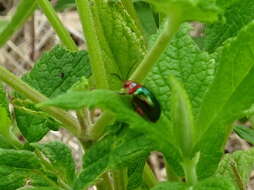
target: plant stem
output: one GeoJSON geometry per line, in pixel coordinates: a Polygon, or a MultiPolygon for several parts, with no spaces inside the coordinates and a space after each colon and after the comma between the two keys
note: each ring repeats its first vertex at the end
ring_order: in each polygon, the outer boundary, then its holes
{"type": "Polygon", "coordinates": [[[105,65],[103,57],[103,53],[96,33],[96,29],[94,21],[92,12],[88,0],[76,0],[76,2],[82,25],[85,36],[85,38],[87,41],[89,56],[90,57],[93,74],[95,77],[96,84],[96,88],[107,89],[108,89],[108,83],[106,73],[105,65]]]}
{"type": "Polygon", "coordinates": [[[149,165],[146,163],[144,169],[144,173],[143,175],[144,181],[149,188],[151,188],[155,186],[157,183],[158,185],[158,181],[149,165]]]}
{"type": "Polygon", "coordinates": [[[58,36],[62,42],[67,48],[71,50],[76,51],[78,50],[78,48],[68,32],[61,21],[57,15],[57,14],[51,4],[50,1],[46,0],[36,0],[38,4],[43,11],[45,15],[46,15],[48,19],[58,36]]]}
{"type": "Polygon", "coordinates": [[[147,55],[145,56],[143,60],[131,76],[129,80],[133,80],[137,82],[142,82],[142,81],[151,69],[152,67],[157,61],[168,45],[169,42],[177,31],[178,31],[180,24],[181,23],[179,19],[175,18],[171,19],[168,17],[166,21],[164,30],[162,32],[158,38],[154,45],[149,51],[147,55]]]}
{"type": "Polygon", "coordinates": [[[91,127],[89,132],[88,133],[89,138],[94,139],[92,140],[96,140],[100,138],[103,134],[105,127],[111,124],[115,121],[114,115],[110,112],[104,112],[99,119],[95,124],[95,125],[91,127]]]}
{"type": "MultiPolygon", "coordinates": [[[[0,67],[0,71],[1,75],[0,76],[0,80],[1,80],[10,86],[18,92],[22,94],[29,99],[35,103],[38,103],[43,102],[48,100],[47,98],[36,90],[31,87],[26,83],[16,76],[3,67],[1,65],[0,67]]],[[[80,132],[80,127],[76,119],[69,114],[69,113],[64,111],[61,109],[50,107],[46,107],[42,109],[49,113],[63,124],[66,129],[76,136],[79,136],[80,132]]]]}
{"type": "Polygon", "coordinates": [[[187,159],[189,158],[184,159],[182,164],[184,171],[187,184],[191,185],[191,186],[196,184],[197,182],[196,166],[199,156],[198,154],[197,156],[196,156],[192,159],[187,159]]]}

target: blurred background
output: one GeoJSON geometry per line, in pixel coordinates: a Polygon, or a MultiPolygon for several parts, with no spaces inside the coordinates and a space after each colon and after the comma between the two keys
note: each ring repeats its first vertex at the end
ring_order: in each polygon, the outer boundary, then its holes
{"type": "MultiPolygon", "coordinates": [[[[16,75],[21,76],[32,68],[37,59],[41,56],[42,53],[49,50],[57,44],[59,44],[59,40],[46,18],[38,9],[33,16],[29,20],[6,44],[4,47],[0,48],[0,64],[2,64],[16,75]]],[[[78,15],[75,9],[70,8],[58,13],[61,19],[75,41],[79,45],[80,49],[86,49],[86,48],[78,15]]],[[[81,156],[83,153],[81,147],[76,139],[71,136],[64,130],[60,130],[59,132],[50,132],[42,141],[60,140],[70,146],[73,152],[73,154],[79,166],[81,166],[81,156]]],[[[0,31],[1,29],[1,25],[4,24],[4,20],[8,20],[14,12],[17,4],[20,0],[0,0],[0,31]]],[[[150,159],[150,164],[153,168],[156,175],[160,180],[165,180],[166,173],[163,162],[163,156],[159,153],[152,153],[150,159]]],[[[225,153],[233,152],[237,150],[246,149],[250,148],[251,145],[241,139],[236,134],[232,134],[225,149],[225,153]]],[[[202,35],[202,25],[198,23],[193,23],[194,29],[190,35],[202,35]]],[[[254,172],[251,178],[252,179],[249,185],[249,190],[254,190],[254,172]]],[[[53,5],[57,3],[57,0],[52,0],[53,5]]],[[[247,121],[246,125],[250,125],[247,121]]]]}

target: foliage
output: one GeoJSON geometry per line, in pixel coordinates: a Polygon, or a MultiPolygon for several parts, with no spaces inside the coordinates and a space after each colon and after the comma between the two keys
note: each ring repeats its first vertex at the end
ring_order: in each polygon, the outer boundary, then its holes
{"type": "MultiPolygon", "coordinates": [[[[228,137],[233,130],[232,122],[236,120],[253,114],[254,92],[253,73],[254,53],[254,40],[253,2],[245,0],[218,1],[214,0],[205,1],[177,0],[148,0],[144,1],[118,0],[97,0],[93,1],[83,0],[58,0],[54,9],[49,0],[21,0],[18,5],[16,11],[10,20],[1,24],[0,41],[1,46],[22,26],[38,6],[43,11],[63,44],[58,45],[41,57],[30,72],[19,78],[0,66],[0,80],[15,89],[11,101],[7,98],[4,86],[0,84],[0,189],[9,190],[17,189],[22,190],[82,190],[96,184],[97,189],[150,190],[178,189],[183,190],[229,190],[246,189],[250,173],[254,166],[253,149],[224,155],[223,150],[228,137]],[[62,10],[68,7],[77,8],[87,43],[88,51],[80,51],[54,10],[62,10]],[[59,130],[63,126],[77,138],[84,148],[82,165],[79,169],[68,146],[56,141],[41,144],[40,140],[51,130],[59,130]],[[122,89],[123,80],[133,80],[142,84],[156,97],[160,104],[161,114],[157,122],[153,122],[142,116],[148,106],[154,103],[154,98],[123,93],[127,89],[122,89]],[[152,151],[162,152],[167,170],[168,181],[159,183],[146,162],[152,151]],[[205,23],[205,31],[203,36],[196,39],[190,36],[191,26],[187,21],[197,21],[205,23]],[[103,112],[99,118],[94,117],[94,110],[99,109],[103,112]],[[19,140],[20,135],[24,137],[24,141],[19,140]],[[10,104],[15,111],[9,109],[10,104]],[[76,118],[69,111],[76,114],[76,118]]],[[[234,130],[241,138],[253,143],[253,129],[237,125],[234,130]]]]}

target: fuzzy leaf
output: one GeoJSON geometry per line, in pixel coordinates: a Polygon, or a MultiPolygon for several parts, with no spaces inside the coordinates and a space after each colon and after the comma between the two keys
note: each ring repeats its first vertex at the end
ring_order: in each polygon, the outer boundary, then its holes
{"type": "Polygon", "coordinates": [[[217,20],[217,17],[220,12],[220,10],[218,6],[217,8],[216,1],[217,0],[211,0],[207,1],[199,0],[194,1],[190,0],[145,0],[155,6],[156,9],[160,12],[164,14],[168,15],[173,19],[179,18],[182,22],[189,21],[195,21],[212,22],[217,20]]]}
{"type": "Polygon", "coordinates": [[[236,119],[243,116],[243,111],[249,108],[252,104],[254,100],[254,90],[253,92],[254,85],[252,80],[254,72],[253,64],[254,62],[253,52],[254,48],[253,43],[254,32],[253,34],[254,26],[254,22],[252,22],[240,32],[238,36],[232,40],[231,40],[221,49],[217,53],[217,57],[218,67],[214,82],[206,96],[202,104],[202,108],[198,117],[197,122],[200,130],[205,131],[205,133],[197,146],[197,149],[201,150],[200,159],[198,166],[198,172],[200,176],[205,177],[212,175],[216,169],[221,156],[222,156],[222,148],[228,134],[231,130],[228,126],[236,119]],[[210,167],[206,168],[208,164],[210,167]]]}
{"type": "Polygon", "coordinates": [[[135,189],[139,187],[143,184],[143,173],[145,164],[145,160],[139,159],[141,160],[137,160],[137,162],[133,164],[131,164],[128,168],[128,183],[127,190],[131,190],[135,189]]]}
{"type": "Polygon", "coordinates": [[[193,190],[237,190],[234,187],[234,186],[228,178],[221,176],[219,177],[214,177],[208,178],[204,180],[199,182],[198,184],[194,186],[193,190]]]}
{"type": "MultiPolygon", "coordinates": [[[[53,97],[65,92],[82,77],[84,76],[87,78],[91,75],[90,66],[88,63],[88,57],[85,51],[72,52],[65,49],[60,46],[57,46],[49,52],[44,54],[37,62],[32,71],[26,74],[22,79],[26,82],[31,86],[39,91],[43,94],[49,97],[53,97]]],[[[37,114],[35,110],[30,106],[25,105],[20,109],[18,106],[15,110],[17,123],[20,130],[25,137],[29,142],[36,142],[40,140],[50,129],[57,129],[59,124],[55,122],[45,114],[37,114]],[[27,112],[32,109],[33,112],[27,112]],[[24,106],[27,109],[23,109],[24,106]]]]}
{"type": "Polygon", "coordinates": [[[153,139],[155,145],[159,147],[158,149],[164,153],[166,158],[172,161],[172,167],[180,174],[182,174],[181,166],[179,162],[181,159],[178,149],[174,145],[174,140],[170,123],[164,115],[162,114],[159,120],[155,123],[150,122],[146,120],[136,113],[131,106],[129,100],[130,97],[117,94],[116,92],[107,90],[101,90],[97,90],[78,92],[77,91],[69,92],[65,94],[61,95],[46,102],[39,104],[39,106],[57,106],[66,109],[79,109],[85,106],[91,108],[98,107],[111,112],[115,114],[117,120],[128,123],[130,128],[138,132],[146,133],[149,138],[153,139]]]}
{"type": "Polygon", "coordinates": [[[253,128],[249,128],[245,126],[235,126],[234,128],[234,132],[240,137],[248,142],[252,144],[254,144],[254,132],[253,128]]]}
{"type": "Polygon", "coordinates": [[[228,177],[235,186],[236,190],[245,189],[247,188],[247,186],[251,172],[254,168],[254,163],[253,158],[254,154],[254,150],[253,148],[246,151],[237,151],[232,154],[227,154],[224,156],[222,161],[220,162],[219,167],[216,173],[216,175],[220,177],[223,176],[228,177]]]}
{"type": "Polygon", "coordinates": [[[49,186],[48,181],[48,179],[43,175],[42,175],[40,171],[35,169],[31,170],[29,170],[22,168],[11,167],[0,165],[0,189],[9,190],[17,189],[27,185],[28,184],[36,186],[40,186],[44,187],[49,186]]]}
{"type": "Polygon", "coordinates": [[[17,189],[18,190],[60,190],[58,188],[52,187],[24,187],[17,189]]]}
{"type": "Polygon", "coordinates": [[[75,190],[83,189],[88,186],[94,184],[97,179],[106,171],[111,169],[115,169],[124,168],[136,163],[142,158],[147,158],[149,151],[153,149],[152,141],[148,140],[144,135],[140,134],[138,135],[133,131],[127,129],[120,133],[123,133],[118,136],[114,136],[110,135],[106,137],[97,143],[92,147],[89,150],[84,157],[84,168],[76,182],[75,186],[75,190]]]}
{"type": "Polygon", "coordinates": [[[44,154],[46,158],[48,158],[51,163],[52,166],[56,172],[57,176],[62,176],[62,177],[65,181],[68,184],[72,184],[73,181],[75,176],[75,165],[70,149],[64,144],[60,142],[54,141],[56,142],[51,142],[44,144],[33,144],[33,146],[39,150],[44,154]]]}
{"type": "Polygon", "coordinates": [[[39,160],[37,158],[34,153],[27,151],[19,150],[21,151],[6,149],[1,149],[0,147],[0,165],[4,165],[5,166],[18,168],[29,169],[37,169],[41,167],[40,164],[39,160]]]}
{"type": "Polygon", "coordinates": [[[155,20],[153,13],[153,11],[150,5],[144,2],[137,2],[135,3],[134,4],[135,8],[142,24],[145,34],[147,38],[151,35],[156,33],[157,32],[157,28],[155,20]]]}
{"type": "Polygon", "coordinates": [[[54,97],[67,91],[70,87],[84,76],[87,78],[89,78],[91,74],[90,66],[88,62],[88,57],[87,52],[83,51],[72,52],[67,50],[60,46],[57,46],[48,52],[43,54],[41,58],[37,62],[32,71],[23,76],[22,79],[30,85],[48,97],[54,97]]]}
{"type": "Polygon", "coordinates": [[[121,1],[117,2],[112,2],[101,0],[97,0],[99,1],[95,1],[95,5],[93,11],[95,22],[98,30],[96,32],[104,55],[105,63],[105,67],[107,71],[109,82],[111,89],[119,89],[122,85],[122,81],[127,79],[141,61],[144,56],[145,52],[144,40],[140,32],[135,23],[124,7],[123,3],[121,1]],[[119,81],[118,75],[121,79],[119,81]]]}
{"type": "MultiPolygon", "coordinates": [[[[190,29],[189,25],[183,25],[172,41],[170,43],[168,47],[145,80],[145,85],[154,93],[156,97],[160,102],[163,110],[166,116],[170,119],[170,107],[171,103],[170,98],[171,93],[170,88],[170,84],[168,78],[170,75],[174,75],[183,85],[186,90],[191,102],[194,116],[198,113],[200,109],[200,105],[209,86],[213,80],[215,69],[215,61],[209,57],[207,53],[200,50],[196,44],[188,34],[190,29]]],[[[152,42],[154,42],[156,36],[152,37],[152,42]]]]}
{"type": "MultiPolygon", "coordinates": [[[[229,38],[236,36],[241,29],[242,28],[249,23],[254,19],[254,3],[253,1],[245,0],[235,0],[234,4],[233,5],[231,1],[226,1],[228,2],[232,4],[232,5],[225,10],[224,16],[226,21],[224,22],[220,21],[215,23],[206,25],[204,34],[204,38],[202,39],[201,46],[206,50],[210,52],[215,52],[216,48],[220,47],[223,43],[225,41],[229,38]]],[[[220,3],[225,4],[225,0],[220,3]]]]}
{"type": "Polygon", "coordinates": [[[169,182],[163,182],[159,184],[152,188],[151,190],[172,190],[170,189],[174,190],[172,189],[177,190],[188,190],[188,186],[184,185],[183,183],[169,182]]]}

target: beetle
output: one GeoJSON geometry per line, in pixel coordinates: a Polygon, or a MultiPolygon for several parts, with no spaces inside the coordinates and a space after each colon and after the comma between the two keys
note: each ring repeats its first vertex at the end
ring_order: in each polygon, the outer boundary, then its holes
{"type": "Polygon", "coordinates": [[[130,80],[128,80],[124,82],[123,87],[125,89],[126,93],[133,96],[132,101],[132,103],[134,107],[136,112],[138,113],[143,117],[151,121],[151,122],[155,122],[159,120],[161,114],[161,110],[160,105],[158,101],[151,91],[142,85],[130,80]]]}

